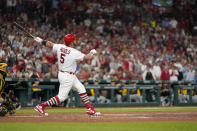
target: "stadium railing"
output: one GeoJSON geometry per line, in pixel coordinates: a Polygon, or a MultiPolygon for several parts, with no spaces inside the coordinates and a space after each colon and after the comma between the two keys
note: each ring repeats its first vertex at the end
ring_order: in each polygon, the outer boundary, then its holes
{"type": "MultiPolygon", "coordinates": [[[[160,106],[161,104],[161,87],[160,85],[167,83],[172,90],[172,96],[170,96],[172,100],[172,105],[179,106],[190,106],[197,105],[197,85],[184,81],[173,82],[167,81],[143,81],[139,80],[121,81],[115,81],[115,85],[111,85],[112,81],[98,80],[99,84],[95,85],[94,81],[90,80],[87,85],[85,85],[88,93],[90,89],[94,89],[94,93],[93,100],[92,102],[94,106],[150,106],[160,106]],[[124,89],[128,90],[127,91],[125,96],[124,94],[124,100],[121,101],[123,102],[117,102],[116,95],[116,91],[122,90],[124,89]],[[135,102],[137,101],[131,99],[130,97],[133,93],[132,94],[131,90],[140,90],[141,102],[135,102]],[[107,93],[107,95],[102,98],[106,98],[106,102],[99,102],[100,98],[98,98],[102,95],[101,91],[103,91],[104,89],[107,93]],[[182,89],[186,90],[187,94],[182,94],[182,89]],[[185,101],[181,101],[180,98],[184,98],[187,100],[185,101]]],[[[58,79],[39,79],[40,83],[39,82],[38,88],[44,89],[43,90],[45,95],[43,96],[42,97],[42,101],[39,101],[39,100],[32,104],[28,104],[31,102],[32,92],[32,88],[33,88],[32,84],[35,80],[36,79],[10,78],[9,77],[5,79],[9,83],[13,83],[19,81],[24,81],[28,82],[29,87],[28,89],[23,87],[22,86],[15,89],[14,88],[15,94],[19,99],[23,107],[28,106],[34,106],[39,103],[47,100],[51,97],[55,96],[58,92],[59,84],[58,79]]],[[[80,97],[76,91],[70,91],[69,96],[68,103],[63,105],[67,105],[71,107],[77,107],[84,106],[84,104],[80,101],[80,97]]],[[[83,84],[86,80],[80,80],[83,84]]]]}

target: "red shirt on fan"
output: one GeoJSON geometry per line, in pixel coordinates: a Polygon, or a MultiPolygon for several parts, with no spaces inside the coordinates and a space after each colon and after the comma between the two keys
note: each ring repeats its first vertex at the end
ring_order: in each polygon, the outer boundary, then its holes
{"type": "Polygon", "coordinates": [[[168,70],[162,69],[161,75],[160,78],[162,80],[169,80],[170,79],[170,75],[168,70]]]}

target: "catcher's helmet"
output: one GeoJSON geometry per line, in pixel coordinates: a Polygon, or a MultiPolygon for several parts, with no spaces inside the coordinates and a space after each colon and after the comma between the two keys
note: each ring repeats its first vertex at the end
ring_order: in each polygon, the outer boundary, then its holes
{"type": "Polygon", "coordinates": [[[8,76],[8,74],[4,68],[8,65],[5,63],[0,63],[0,75],[1,73],[4,77],[8,76]]]}
{"type": "Polygon", "coordinates": [[[76,41],[74,40],[78,40],[79,39],[72,34],[66,34],[68,35],[64,36],[64,39],[66,46],[69,46],[71,42],[76,41]]]}

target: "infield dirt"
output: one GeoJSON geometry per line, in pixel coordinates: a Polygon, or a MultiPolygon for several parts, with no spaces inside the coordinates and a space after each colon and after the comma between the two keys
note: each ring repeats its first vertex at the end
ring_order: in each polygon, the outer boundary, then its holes
{"type": "Polygon", "coordinates": [[[19,114],[11,115],[13,116],[8,115],[4,117],[0,117],[0,122],[149,122],[174,121],[197,121],[197,111],[184,111],[176,112],[172,111],[174,112],[128,112],[120,113],[114,112],[106,113],[102,113],[102,116],[92,116],[94,117],[89,116],[84,113],[50,113],[49,116],[45,117],[39,115],[34,113],[30,114],[19,114]]]}

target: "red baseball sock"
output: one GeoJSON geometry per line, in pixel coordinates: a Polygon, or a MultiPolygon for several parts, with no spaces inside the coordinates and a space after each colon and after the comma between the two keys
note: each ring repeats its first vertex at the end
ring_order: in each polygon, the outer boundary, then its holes
{"type": "Polygon", "coordinates": [[[56,105],[56,104],[60,103],[60,101],[58,97],[59,96],[54,96],[56,97],[53,97],[47,101],[41,104],[41,106],[47,107],[48,106],[56,105]]]}
{"type": "Polygon", "coordinates": [[[87,93],[83,93],[79,94],[87,109],[90,108],[92,108],[91,104],[87,95],[87,93]]]}

